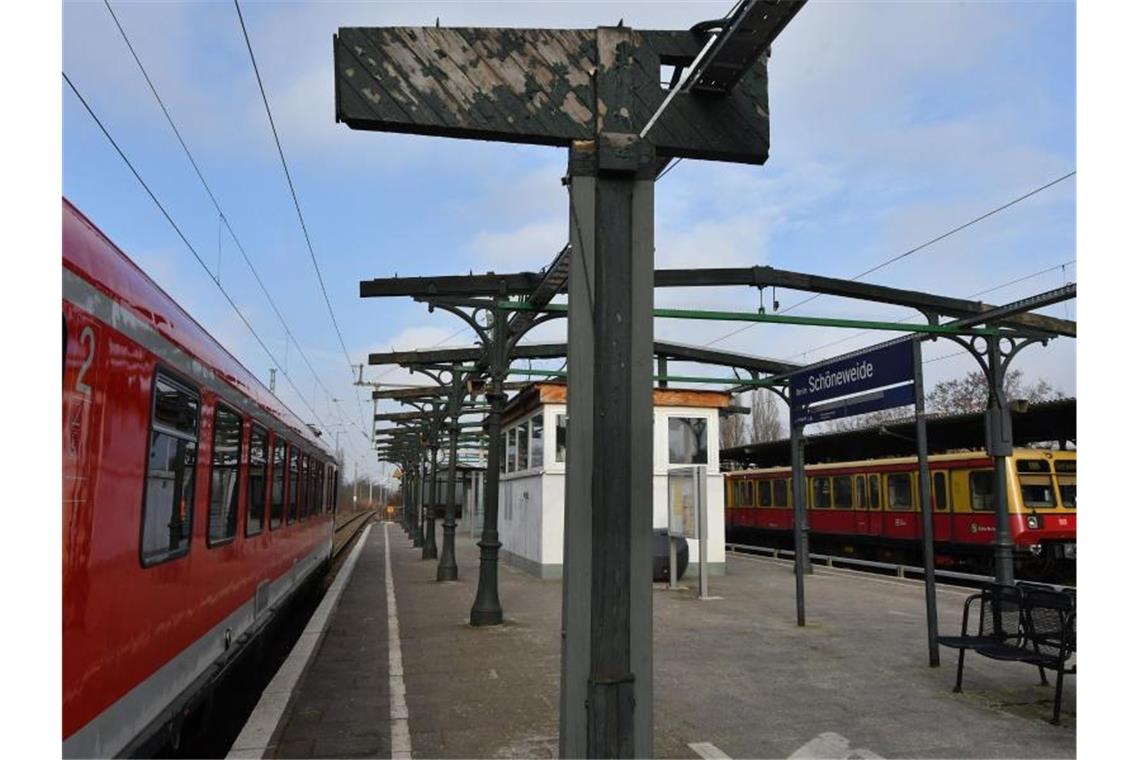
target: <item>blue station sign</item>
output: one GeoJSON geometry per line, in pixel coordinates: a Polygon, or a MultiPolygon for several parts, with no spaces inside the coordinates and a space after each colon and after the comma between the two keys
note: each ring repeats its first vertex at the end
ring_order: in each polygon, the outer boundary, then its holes
{"type": "Polygon", "coordinates": [[[837,361],[805,370],[792,376],[790,385],[794,424],[803,424],[905,405],[914,402],[914,349],[911,341],[904,341],[865,353],[849,356],[837,361]],[[845,399],[844,403],[825,403],[835,399],[845,399]],[[890,388],[904,383],[909,384],[902,388],[890,388]],[[871,392],[889,389],[879,393],[871,392]]]}

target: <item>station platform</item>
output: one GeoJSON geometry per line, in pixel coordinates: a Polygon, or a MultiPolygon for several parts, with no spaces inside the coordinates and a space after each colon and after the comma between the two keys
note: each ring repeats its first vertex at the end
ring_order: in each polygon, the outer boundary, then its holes
{"type": "MultiPolygon", "coordinates": [[[[711,578],[712,600],[697,600],[693,567],[682,581],[691,587],[674,592],[659,584],[654,591],[655,756],[684,758],[1071,757],[1076,755],[1076,677],[1066,678],[1061,726],[1051,726],[1053,686],[1040,687],[1036,670],[1021,663],[1001,663],[967,653],[963,693],[952,694],[958,652],[943,648],[941,668],[928,667],[923,583],[820,567],[806,579],[807,627],[795,626],[794,574],[787,561],[729,555],[726,576],[711,578]]],[[[436,561],[424,561],[397,524],[372,525],[324,629],[311,639],[312,654],[287,698],[266,694],[261,701],[276,702],[276,716],[238,738],[230,757],[557,757],[558,739],[561,583],[537,579],[505,564],[500,565],[500,595],[506,620],[500,627],[472,628],[467,621],[477,582],[478,549],[468,535],[456,535],[460,581],[436,583],[436,561]],[[388,618],[388,562],[398,620],[388,618]],[[393,657],[388,641],[397,622],[399,653],[393,657]]],[[[940,633],[957,633],[966,589],[939,585],[940,633]]]]}

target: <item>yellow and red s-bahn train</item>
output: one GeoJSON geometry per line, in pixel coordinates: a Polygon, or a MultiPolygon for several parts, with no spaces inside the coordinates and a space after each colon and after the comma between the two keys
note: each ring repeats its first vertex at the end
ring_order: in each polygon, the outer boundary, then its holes
{"type": "MultiPolygon", "coordinates": [[[[807,505],[811,551],[921,564],[922,522],[919,500],[917,457],[908,457],[807,465],[807,505]]],[[[1018,568],[1029,574],[1069,580],[1075,577],[1076,541],[1076,451],[1017,449],[1006,460],[1010,531],[1018,568]]],[[[929,456],[936,564],[986,572],[991,571],[996,528],[994,459],[976,451],[929,456]]],[[[790,546],[793,527],[792,474],[789,466],[725,473],[726,532],[729,541],[790,546]]]]}

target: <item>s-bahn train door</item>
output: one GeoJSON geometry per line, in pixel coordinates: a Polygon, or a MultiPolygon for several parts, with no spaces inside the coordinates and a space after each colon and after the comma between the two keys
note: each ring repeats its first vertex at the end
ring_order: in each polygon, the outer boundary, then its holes
{"type": "Polygon", "coordinates": [[[853,500],[854,518],[854,533],[858,535],[868,535],[870,531],[868,507],[867,479],[863,474],[855,475],[853,500]]]}

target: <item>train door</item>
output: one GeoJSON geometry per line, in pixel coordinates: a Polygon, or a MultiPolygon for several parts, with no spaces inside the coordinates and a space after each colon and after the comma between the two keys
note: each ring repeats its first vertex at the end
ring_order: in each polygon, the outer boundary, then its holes
{"type": "Polygon", "coordinates": [[[866,475],[855,475],[854,484],[853,508],[854,512],[854,534],[859,535],[867,535],[869,531],[867,481],[866,475]]]}
{"type": "Polygon", "coordinates": [[[866,535],[882,535],[882,496],[880,490],[880,477],[878,473],[868,473],[867,478],[867,500],[866,535]]]}

